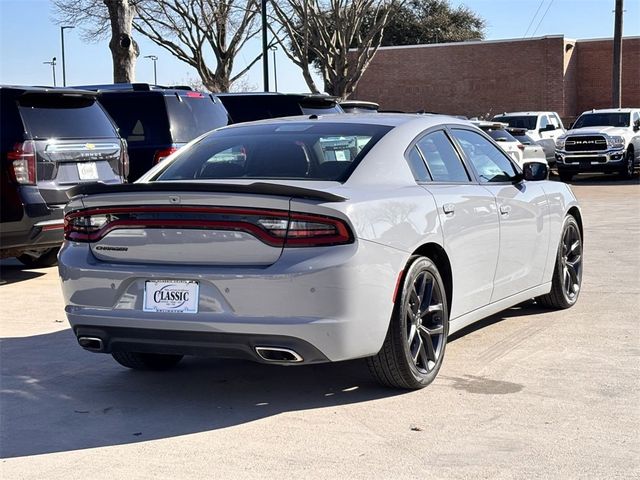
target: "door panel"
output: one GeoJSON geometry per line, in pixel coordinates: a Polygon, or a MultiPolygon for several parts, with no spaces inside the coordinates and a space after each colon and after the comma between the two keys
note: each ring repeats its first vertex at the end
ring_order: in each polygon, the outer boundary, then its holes
{"type": "Polygon", "coordinates": [[[485,184],[485,188],[495,196],[498,208],[500,225],[500,251],[495,275],[492,302],[508,297],[541,284],[547,257],[549,238],[549,208],[543,188],[539,182],[522,182],[515,185],[497,185],[485,184]]]}
{"type": "Polygon", "coordinates": [[[459,185],[430,185],[425,187],[435,198],[444,235],[444,246],[451,263],[453,275],[453,301],[450,315],[452,319],[490,303],[493,286],[493,280],[497,264],[500,239],[499,232],[499,222],[494,195],[482,186],[470,184],[459,185]]]}

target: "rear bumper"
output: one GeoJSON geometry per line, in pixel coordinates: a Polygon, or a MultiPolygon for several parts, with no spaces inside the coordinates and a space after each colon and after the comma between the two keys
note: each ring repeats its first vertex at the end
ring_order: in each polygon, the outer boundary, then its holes
{"type": "Polygon", "coordinates": [[[288,336],[183,331],[175,330],[153,330],[137,328],[107,327],[95,327],[78,325],[73,328],[76,338],[99,338],[102,343],[102,349],[86,349],[99,353],[109,353],[121,351],[168,354],[206,356],[221,358],[235,358],[256,361],[262,363],[273,363],[292,364],[289,362],[266,361],[257,353],[256,347],[275,347],[284,348],[297,353],[305,364],[329,362],[329,360],[316,348],[303,340],[288,336]]]}
{"type": "Polygon", "coordinates": [[[398,274],[410,254],[359,239],[355,244],[333,247],[286,249],[275,264],[265,268],[132,264],[113,264],[96,260],[86,244],[65,243],[59,256],[59,267],[68,320],[74,329],[94,329],[108,333],[113,329],[136,329],[136,341],[118,341],[117,345],[143,346],[147,352],[167,353],[168,348],[180,353],[213,355],[243,352],[244,358],[255,358],[256,339],[270,337],[287,343],[267,346],[288,348],[292,345],[307,351],[306,343],[319,352],[303,354],[304,363],[323,361],[338,361],[368,356],[378,352],[384,340],[393,308],[393,294],[398,274]],[[170,279],[197,280],[199,284],[198,313],[145,312],[142,307],[145,283],[148,279],[170,279]],[[199,337],[212,339],[208,345],[198,346],[199,337]],[[154,341],[159,334],[163,338],[161,342],[154,341]],[[226,340],[230,344],[222,348],[226,340]]]}
{"type": "Polygon", "coordinates": [[[63,206],[57,208],[47,208],[45,215],[30,216],[26,213],[19,222],[11,222],[3,224],[1,228],[0,249],[0,257],[3,258],[20,255],[23,251],[27,250],[53,248],[59,247],[63,241],[63,206]]]}

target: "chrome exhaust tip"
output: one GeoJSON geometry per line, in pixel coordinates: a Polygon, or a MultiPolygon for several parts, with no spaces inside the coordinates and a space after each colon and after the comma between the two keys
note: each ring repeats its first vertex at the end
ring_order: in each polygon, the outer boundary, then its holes
{"type": "Polygon", "coordinates": [[[101,338],[95,337],[88,337],[82,336],[78,337],[78,341],[79,345],[85,349],[90,351],[99,352],[103,351],[104,346],[101,338]]]}
{"type": "Polygon", "coordinates": [[[268,362],[275,363],[299,363],[303,362],[303,357],[293,350],[286,348],[276,347],[256,346],[255,350],[259,357],[268,362]]]}

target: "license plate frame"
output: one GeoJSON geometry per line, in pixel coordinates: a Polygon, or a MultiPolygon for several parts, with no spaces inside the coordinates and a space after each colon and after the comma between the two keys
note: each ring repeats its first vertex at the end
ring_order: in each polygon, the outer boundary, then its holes
{"type": "Polygon", "coordinates": [[[199,281],[192,280],[152,279],[154,280],[145,280],[144,286],[143,307],[143,312],[164,313],[194,314],[198,313],[199,295],[199,281]]]}
{"type": "Polygon", "coordinates": [[[96,162],[80,162],[76,164],[78,173],[79,180],[98,180],[99,178],[97,166],[96,162]]]}

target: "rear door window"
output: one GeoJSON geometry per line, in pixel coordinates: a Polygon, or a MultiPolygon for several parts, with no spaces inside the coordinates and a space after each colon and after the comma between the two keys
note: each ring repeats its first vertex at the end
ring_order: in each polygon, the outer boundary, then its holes
{"type": "Polygon", "coordinates": [[[444,131],[440,130],[435,132],[427,134],[418,141],[417,146],[426,162],[433,181],[440,182],[469,182],[469,177],[464,166],[453,145],[444,131]]]}
{"type": "Polygon", "coordinates": [[[57,138],[61,139],[78,138],[115,138],[117,134],[114,126],[108,117],[94,98],[67,95],[45,94],[25,94],[19,98],[19,111],[30,137],[34,139],[42,139],[57,138]]]}
{"type": "Polygon", "coordinates": [[[497,147],[480,134],[472,131],[460,129],[453,129],[453,134],[460,145],[466,156],[471,163],[478,174],[481,183],[504,182],[510,181],[516,177],[517,173],[514,166],[504,153],[497,147]]]}
{"type": "Polygon", "coordinates": [[[165,97],[173,141],[177,143],[184,143],[192,140],[202,134],[228,124],[228,113],[219,100],[208,94],[204,94],[197,92],[189,92],[185,95],[175,96],[169,96],[165,97]]]}
{"type": "Polygon", "coordinates": [[[163,145],[171,142],[169,126],[162,95],[158,94],[116,93],[108,93],[100,96],[100,101],[118,126],[121,135],[131,146],[142,145],[163,145]]]}

